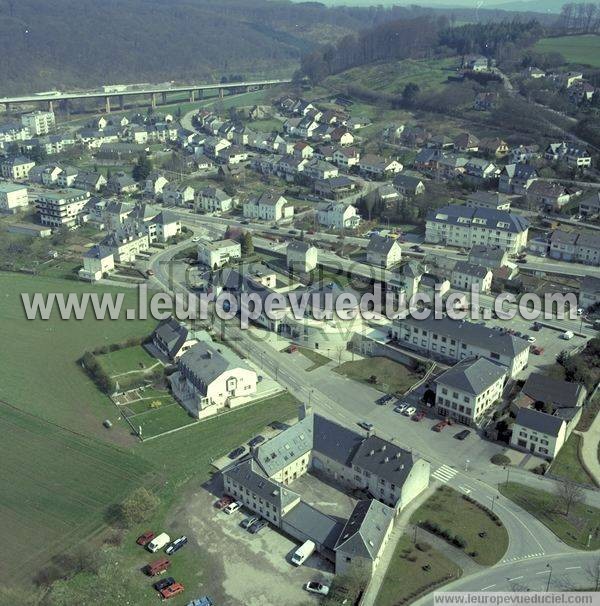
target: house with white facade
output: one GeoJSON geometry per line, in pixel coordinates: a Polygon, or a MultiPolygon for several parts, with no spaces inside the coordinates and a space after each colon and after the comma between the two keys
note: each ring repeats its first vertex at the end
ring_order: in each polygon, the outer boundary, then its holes
{"type": "Polygon", "coordinates": [[[400,262],[402,251],[397,239],[392,238],[388,236],[381,236],[378,234],[373,234],[371,237],[367,246],[367,262],[378,267],[388,268],[400,262]]]}
{"type": "Polygon", "coordinates": [[[28,129],[31,134],[36,136],[49,134],[55,127],[55,114],[51,111],[36,111],[29,113],[21,115],[21,124],[28,129]]]}
{"type": "Polygon", "coordinates": [[[198,243],[198,261],[203,264],[212,269],[217,269],[228,263],[237,259],[241,258],[241,244],[235,241],[227,239],[212,242],[202,241],[198,243]]]}
{"type": "Polygon", "coordinates": [[[29,173],[36,163],[32,160],[23,156],[16,156],[18,157],[8,158],[0,163],[0,175],[6,179],[17,180],[24,180],[28,178],[29,173]]]}
{"type": "Polygon", "coordinates": [[[44,225],[57,228],[64,227],[72,228],[85,221],[84,210],[90,198],[90,192],[73,189],[60,189],[62,190],[43,191],[38,194],[36,205],[41,224],[44,225]]]}
{"type": "Polygon", "coordinates": [[[458,261],[454,267],[451,274],[451,283],[454,288],[468,291],[475,289],[483,293],[488,293],[491,288],[492,280],[493,276],[492,272],[489,268],[463,261],[458,261]]]}
{"type": "Polygon", "coordinates": [[[329,229],[342,230],[347,229],[354,230],[360,225],[361,219],[356,207],[342,203],[332,203],[317,211],[317,216],[318,222],[329,229]]]}
{"type": "Polygon", "coordinates": [[[78,274],[80,279],[90,281],[95,281],[99,280],[115,269],[115,261],[113,249],[101,244],[93,246],[83,254],[83,265],[78,274]]]}
{"type": "Polygon", "coordinates": [[[198,343],[198,340],[193,332],[189,330],[185,324],[176,320],[173,316],[161,321],[152,334],[152,347],[146,348],[154,355],[156,350],[160,356],[169,361],[177,361],[185,352],[198,343]]]}
{"type": "Polygon", "coordinates": [[[292,219],[294,212],[293,205],[289,205],[285,197],[278,193],[272,190],[266,190],[260,196],[250,199],[243,204],[243,216],[247,218],[276,222],[286,219],[292,219]]]}
{"type": "Polygon", "coordinates": [[[521,216],[502,211],[480,208],[470,208],[465,206],[451,205],[429,212],[426,221],[425,242],[470,249],[473,245],[499,246],[511,254],[519,253],[526,247],[528,234],[529,224],[527,220],[521,216]]]}
{"type": "Polygon", "coordinates": [[[219,214],[228,212],[233,208],[234,202],[233,198],[222,189],[210,186],[207,186],[199,191],[196,197],[195,204],[196,211],[200,210],[206,213],[214,213],[219,214]]]}
{"type": "Polygon", "coordinates": [[[293,240],[287,244],[286,255],[286,259],[287,267],[295,272],[306,273],[312,271],[316,268],[318,259],[318,249],[307,241],[293,240]]]}
{"type": "Polygon", "coordinates": [[[194,201],[194,197],[195,193],[194,188],[183,183],[170,182],[163,186],[162,195],[163,204],[172,204],[176,206],[189,207],[194,201]]]}
{"type": "Polygon", "coordinates": [[[501,400],[505,381],[507,377],[507,368],[485,358],[471,358],[461,360],[457,364],[440,375],[436,380],[436,410],[441,416],[448,417],[462,424],[478,426],[489,413],[497,402],[501,400]]]}
{"type": "Polygon", "coordinates": [[[8,182],[0,182],[0,212],[9,213],[15,213],[19,210],[27,207],[29,203],[27,187],[23,185],[16,184],[8,182]]]}
{"type": "Polygon", "coordinates": [[[403,170],[403,165],[396,160],[386,158],[372,154],[366,154],[360,157],[359,168],[362,173],[370,178],[379,179],[399,173],[403,170]]]}

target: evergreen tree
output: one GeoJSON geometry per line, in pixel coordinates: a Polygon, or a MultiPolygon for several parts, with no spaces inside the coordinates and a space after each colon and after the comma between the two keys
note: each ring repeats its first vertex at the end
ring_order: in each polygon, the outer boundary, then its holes
{"type": "Polygon", "coordinates": [[[242,255],[247,256],[253,254],[254,250],[252,235],[249,231],[245,231],[242,236],[241,249],[242,255]]]}
{"type": "Polygon", "coordinates": [[[145,155],[140,155],[132,171],[132,176],[136,181],[141,182],[145,180],[148,176],[152,170],[152,163],[149,158],[145,155]]]}

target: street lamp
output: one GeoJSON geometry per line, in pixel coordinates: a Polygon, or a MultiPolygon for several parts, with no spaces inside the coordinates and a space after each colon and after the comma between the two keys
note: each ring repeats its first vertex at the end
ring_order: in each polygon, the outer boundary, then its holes
{"type": "Polygon", "coordinates": [[[508,466],[504,466],[505,471],[506,469],[507,474],[505,484],[505,486],[507,486],[509,481],[510,467],[508,466]]]}
{"type": "Polygon", "coordinates": [[[499,496],[497,495],[493,496],[488,497],[491,499],[491,511],[493,514],[494,510],[494,506],[495,502],[499,499],[499,496]]]}
{"type": "Polygon", "coordinates": [[[470,461],[469,459],[466,459],[465,466],[465,472],[469,471],[468,470],[468,468],[470,461]]]}
{"type": "Polygon", "coordinates": [[[549,568],[549,575],[547,585],[546,592],[550,592],[549,591],[552,575],[552,567],[550,563],[547,563],[547,566],[545,567],[549,568]]]}

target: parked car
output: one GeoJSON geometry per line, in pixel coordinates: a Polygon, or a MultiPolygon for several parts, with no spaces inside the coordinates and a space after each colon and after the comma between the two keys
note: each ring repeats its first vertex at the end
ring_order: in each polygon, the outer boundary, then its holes
{"type": "Polygon", "coordinates": [[[262,518],[252,524],[248,529],[251,534],[256,534],[262,529],[268,525],[267,521],[262,518]]]}
{"type": "Polygon", "coordinates": [[[242,528],[247,529],[260,519],[258,516],[250,516],[246,518],[240,524],[242,528]]]}
{"type": "Polygon", "coordinates": [[[373,423],[368,422],[364,421],[361,421],[357,423],[359,426],[367,431],[371,431],[372,430],[374,426],[373,423]]]}
{"type": "Polygon", "coordinates": [[[413,420],[417,422],[420,422],[426,415],[425,411],[419,411],[413,416],[413,420]]]}
{"type": "Polygon", "coordinates": [[[417,409],[413,406],[409,406],[404,410],[402,414],[409,417],[416,413],[417,409]]]}
{"type": "Polygon", "coordinates": [[[154,553],[163,548],[171,541],[169,535],[165,533],[160,533],[162,534],[157,535],[153,540],[146,545],[146,549],[152,553],[154,553]]]}
{"type": "Polygon", "coordinates": [[[187,545],[188,540],[186,536],[181,536],[173,541],[166,547],[165,552],[167,555],[171,555],[180,550],[186,543],[187,545]]]}
{"type": "Polygon", "coordinates": [[[248,443],[251,448],[252,448],[265,441],[265,440],[264,436],[260,435],[258,435],[251,439],[248,443]]]}
{"type": "Polygon", "coordinates": [[[245,219],[240,222],[240,223],[246,225],[250,223],[251,222],[247,219],[245,219]]]}
{"type": "Polygon", "coordinates": [[[533,336],[526,335],[528,343],[534,343],[536,342],[536,338],[533,336]]]}
{"type": "Polygon", "coordinates": [[[390,394],[385,394],[376,400],[376,404],[380,405],[384,405],[393,400],[393,396],[389,395],[390,394]]]}
{"type": "Polygon", "coordinates": [[[152,541],[155,537],[156,536],[154,532],[150,531],[146,531],[146,532],[139,536],[136,540],[137,545],[145,546],[152,541]]]}
{"type": "Polygon", "coordinates": [[[159,591],[175,583],[175,579],[172,577],[168,577],[163,579],[162,579],[154,583],[153,586],[155,590],[159,591]]]}
{"type": "Polygon", "coordinates": [[[161,574],[167,570],[170,565],[170,560],[166,558],[161,558],[153,562],[146,564],[145,571],[148,576],[155,576],[161,574]]]}
{"type": "Polygon", "coordinates": [[[409,406],[409,404],[405,402],[400,402],[402,403],[397,404],[394,409],[394,412],[402,414],[409,406]]]}
{"type": "Polygon", "coordinates": [[[291,344],[287,347],[286,351],[291,354],[292,353],[296,353],[294,352],[298,351],[298,347],[296,346],[297,345],[291,344]]]}
{"type": "Polygon", "coordinates": [[[185,587],[180,583],[175,583],[163,589],[159,592],[163,600],[164,599],[169,599],[183,592],[185,587]]]}
{"type": "Polygon", "coordinates": [[[147,269],[146,271],[146,275],[149,277],[154,275],[154,271],[151,269],[147,269]]]}
{"type": "Polygon", "coordinates": [[[228,456],[229,459],[233,460],[244,454],[246,448],[242,447],[238,447],[229,453],[228,456]]]}
{"type": "Polygon", "coordinates": [[[534,322],[532,326],[532,330],[537,331],[538,331],[542,330],[543,326],[541,323],[536,321],[537,322],[534,322]]]}
{"type": "Polygon", "coordinates": [[[561,338],[565,340],[569,340],[573,338],[574,337],[574,333],[572,331],[568,330],[569,331],[565,331],[561,336],[561,338]]]}
{"type": "Polygon", "coordinates": [[[439,422],[435,425],[434,425],[432,429],[437,432],[441,432],[446,426],[451,425],[451,421],[448,419],[446,419],[439,422]]]}
{"type": "Polygon", "coordinates": [[[225,507],[223,511],[227,514],[229,515],[234,513],[238,511],[241,507],[241,503],[237,502],[234,501],[225,507]]]}
{"type": "Polygon", "coordinates": [[[330,590],[329,586],[320,583],[316,581],[308,581],[304,587],[306,591],[320,595],[327,596],[330,590]]]}
{"type": "Polygon", "coordinates": [[[455,438],[461,441],[465,439],[469,436],[471,432],[469,432],[471,431],[466,429],[461,431],[454,436],[455,438]]]}
{"type": "Polygon", "coordinates": [[[530,345],[530,350],[533,354],[538,355],[542,355],[544,352],[545,351],[543,347],[532,345],[531,347],[530,345]]]}
{"type": "Polygon", "coordinates": [[[214,603],[212,599],[208,596],[202,596],[202,597],[191,600],[186,606],[214,606],[214,603]]]}
{"type": "Polygon", "coordinates": [[[192,242],[198,242],[200,241],[200,237],[199,236],[195,236],[192,238],[192,242]]]}
{"type": "Polygon", "coordinates": [[[215,507],[220,510],[223,509],[229,505],[234,502],[234,498],[228,495],[226,495],[221,498],[215,503],[215,507]]]}

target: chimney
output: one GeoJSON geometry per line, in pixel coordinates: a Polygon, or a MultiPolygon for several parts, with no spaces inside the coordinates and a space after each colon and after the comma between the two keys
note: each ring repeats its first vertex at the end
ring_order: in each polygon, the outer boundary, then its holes
{"type": "Polygon", "coordinates": [[[375,452],[374,450],[370,450],[369,453],[370,456],[374,456],[375,452]]]}
{"type": "Polygon", "coordinates": [[[386,456],[384,459],[384,462],[387,463],[389,462],[389,457],[386,456]]]}

